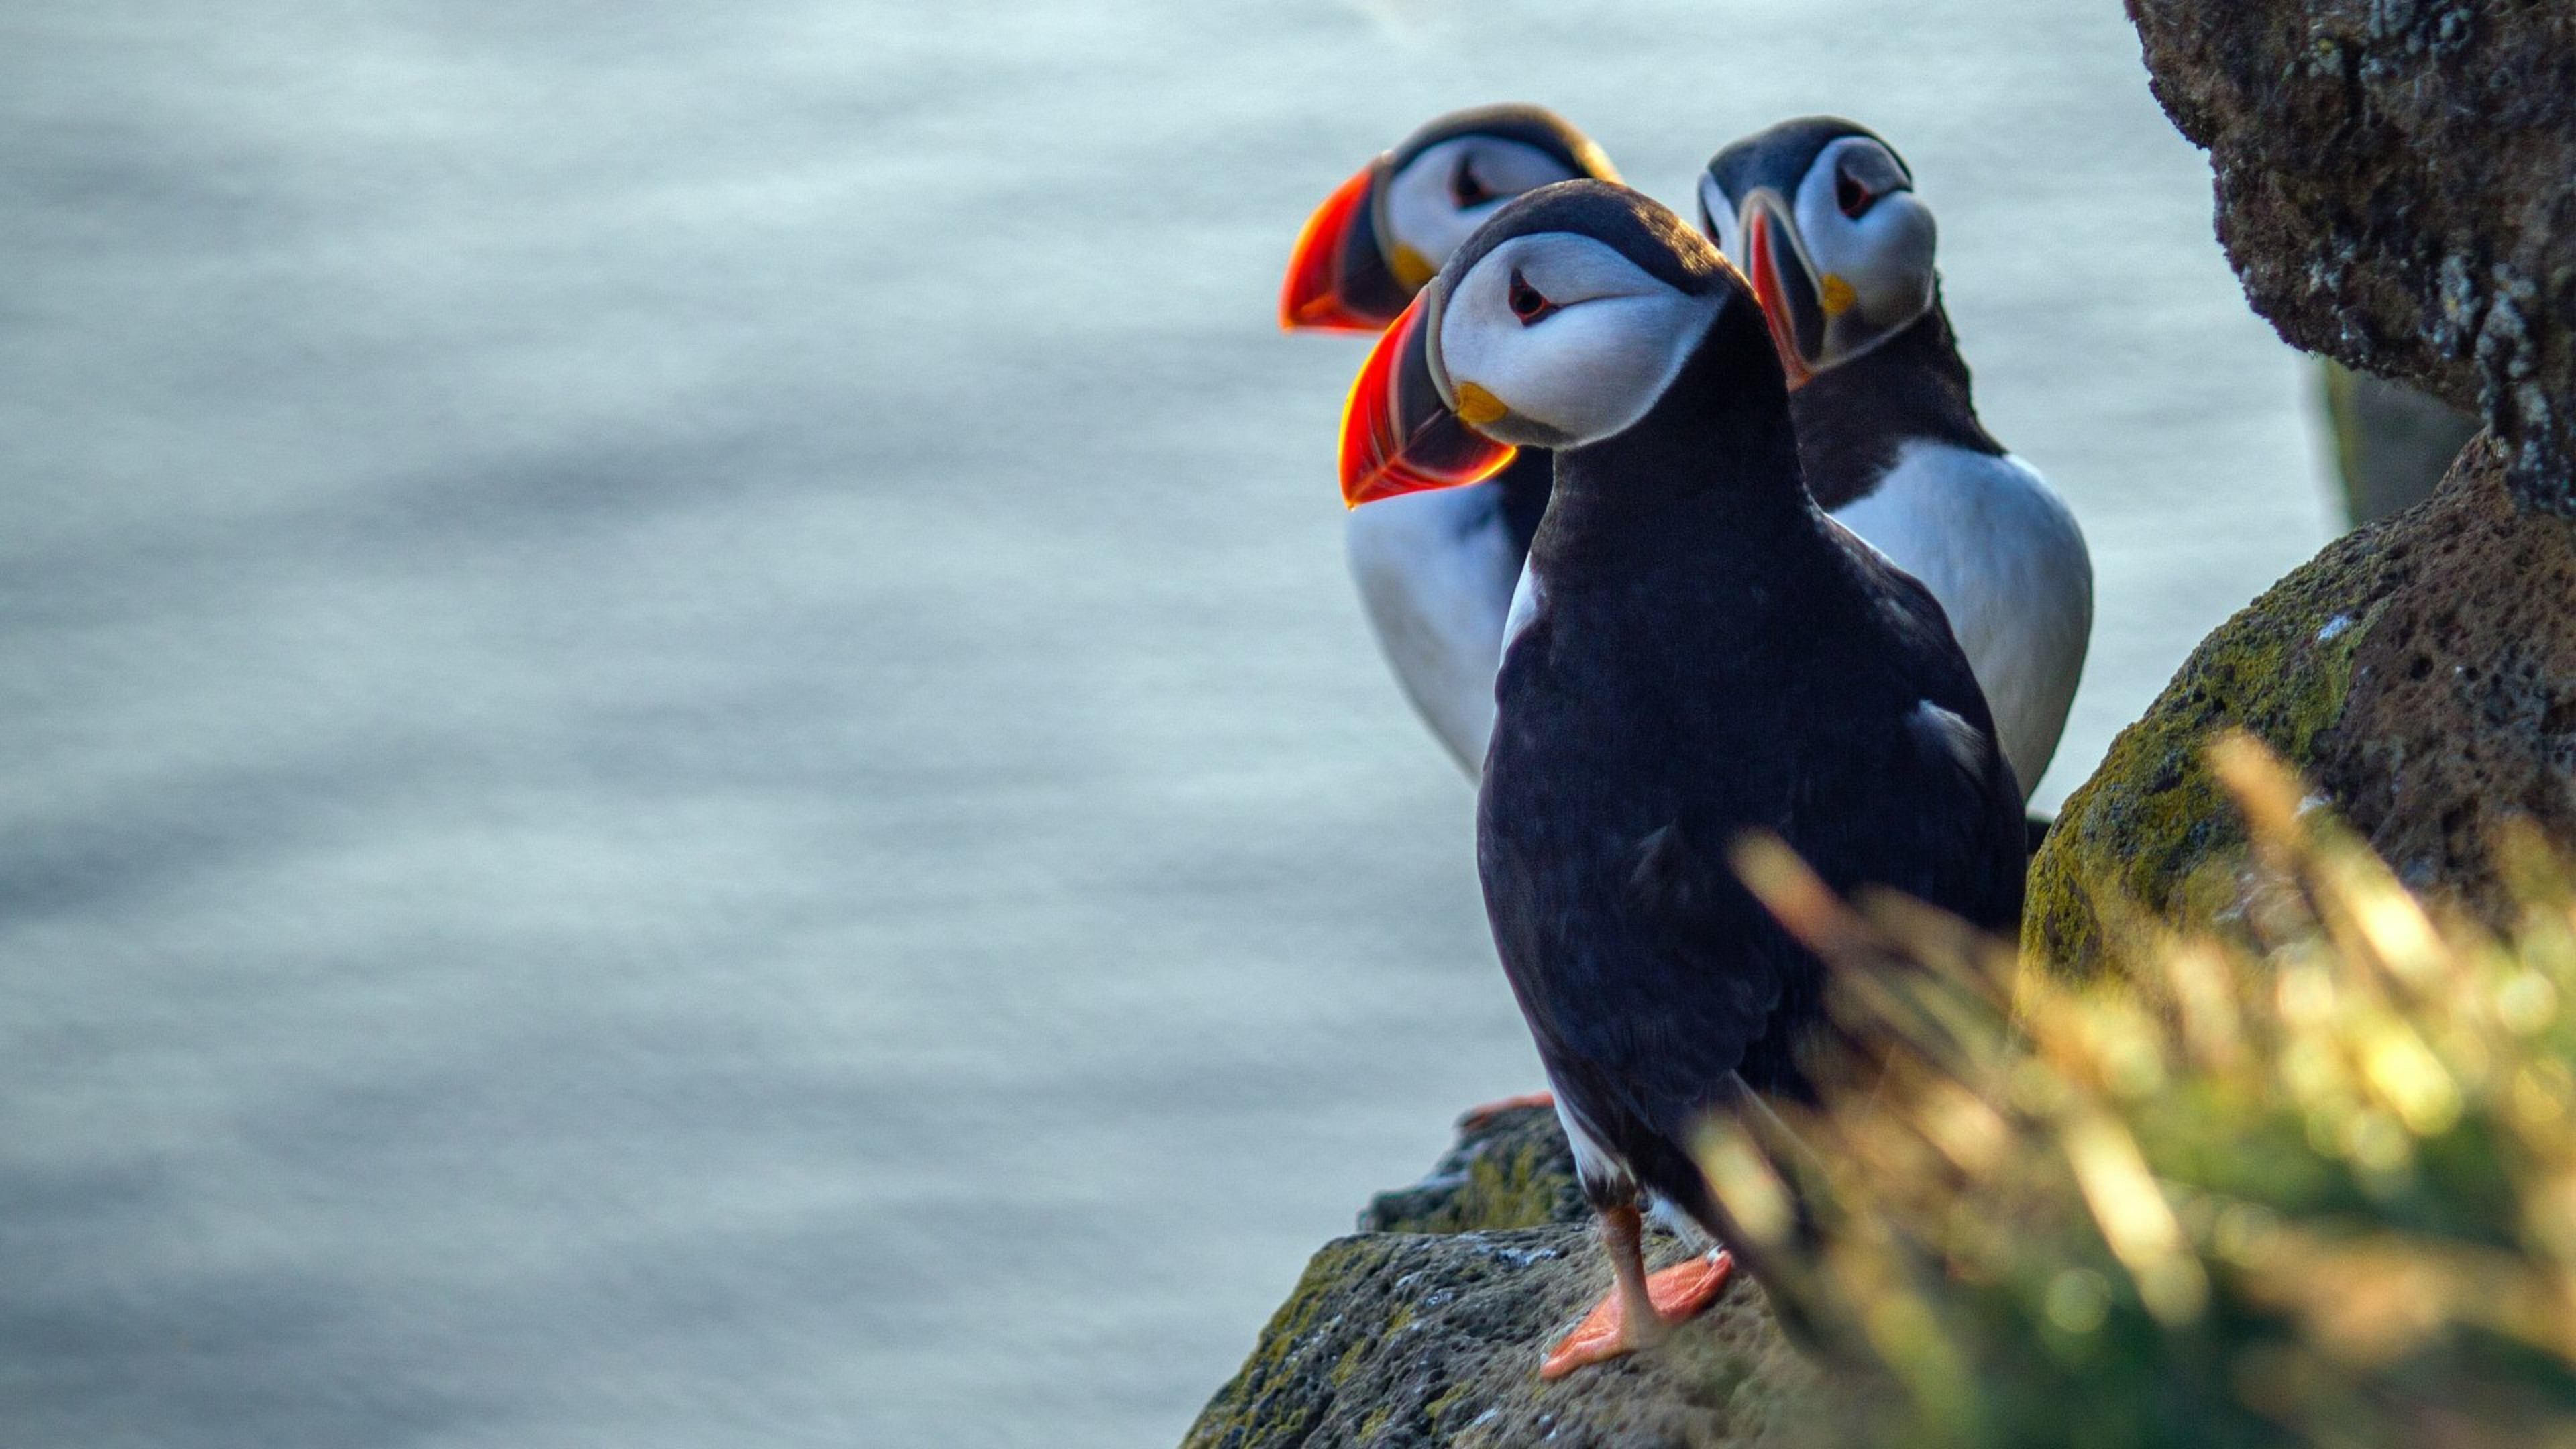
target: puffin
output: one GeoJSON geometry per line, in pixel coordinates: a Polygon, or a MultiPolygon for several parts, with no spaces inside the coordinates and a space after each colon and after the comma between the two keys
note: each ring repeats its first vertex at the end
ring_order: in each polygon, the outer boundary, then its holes
{"type": "Polygon", "coordinates": [[[1786,368],[1806,482],[1817,502],[1931,590],[1943,607],[1986,697],[2025,800],[2036,789],[2060,739],[2086,656],[2092,620],[2092,569],[2084,538],[2070,510],[2037,470],[2001,446],[1976,416],[1970,378],[1943,301],[1935,263],[1937,226],[1902,157],[1869,128],[1832,116],[1785,121],[1720,149],[1699,179],[1701,227],[1751,280],[1786,368]]]}
{"type": "Polygon", "coordinates": [[[1497,718],[1478,796],[1477,862],[1494,942],[1547,1074],[1612,1271],[1613,1290],[1541,1366],[1550,1378],[1647,1346],[1717,1296],[1746,1240],[1692,1155],[1693,1139],[1711,1117],[1817,1098],[1825,969],[1731,873],[1728,852],[1749,831],[1777,836],[1838,891],[1891,887],[1998,934],[2016,928],[2024,882],[2022,797],[1979,685],[1934,594],[1825,511],[1804,483],[1786,370],[1754,289],[1711,241],[1653,200],[1619,186],[1578,179],[1533,190],[1499,210],[1447,263],[1381,338],[1353,387],[1340,445],[1344,499],[1361,513],[1397,497],[1475,484],[1525,446],[1554,452],[1553,488],[1529,554],[1496,681],[1497,718]],[[1643,1267],[1641,1203],[1675,1215],[1720,1246],[1650,1278],[1643,1267]]]}
{"type": "MultiPolygon", "coordinates": [[[[1576,178],[1619,179],[1603,149],[1560,116],[1535,105],[1501,104],[1456,111],[1430,121],[1337,188],[1308,220],[1292,254],[1279,305],[1283,330],[1382,332],[1456,248],[1507,201],[1540,185],[1576,178]]],[[[1471,781],[1481,769],[1493,715],[1492,680],[1513,590],[1547,497],[1551,467],[1544,450],[1527,450],[1490,480],[1351,514],[1346,530],[1348,563],[1372,631],[1415,711],[1471,781]]]]}

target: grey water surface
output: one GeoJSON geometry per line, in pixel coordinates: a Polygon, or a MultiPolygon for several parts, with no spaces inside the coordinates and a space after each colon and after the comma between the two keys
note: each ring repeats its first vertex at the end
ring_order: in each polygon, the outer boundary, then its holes
{"type": "Polygon", "coordinates": [[[1367,156],[1443,107],[1515,96],[1554,104],[1595,132],[1638,185],[1682,203],[1708,151],[1781,115],[1835,109],[1889,133],[1941,214],[1949,297],[1995,431],[2057,481],[2090,532],[2101,585],[2092,667],[2045,798],[2062,797],[2201,635],[2326,536],[2298,361],[2246,309],[2210,233],[2207,168],[2156,110],[2114,0],[1428,0],[1270,5],[639,0],[613,5],[92,0],[0,14],[0,1244],[0,1442],[13,1446],[1112,1446],[1172,1441],[1322,1240],[1435,1156],[1462,1105],[1537,1086],[1534,1063],[1487,952],[1468,850],[1470,796],[1384,678],[1342,574],[1331,430],[1360,345],[1272,331],[1277,272],[1305,210],[1367,156]]]}

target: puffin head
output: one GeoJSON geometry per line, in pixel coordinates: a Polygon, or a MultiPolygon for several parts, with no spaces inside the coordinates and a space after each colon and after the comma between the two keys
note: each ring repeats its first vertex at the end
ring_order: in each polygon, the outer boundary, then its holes
{"type": "Polygon", "coordinates": [[[1818,117],[1784,122],[1725,147],[1710,162],[1699,184],[1702,227],[1748,275],[1763,303],[1792,385],[1867,352],[1914,323],[1934,306],[1937,228],[1931,210],[1914,192],[1910,171],[1887,143],[1866,128],[1838,118],[1818,117]]]}
{"type": "Polygon", "coordinates": [[[1657,203],[1622,186],[1588,180],[1557,183],[1504,205],[1446,264],[1382,337],[1351,391],[1342,426],[1344,500],[1353,506],[1407,492],[1473,483],[1498,471],[1521,445],[1573,450],[1620,435],[1651,413],[1730,308],[1756,309],[1745,281],[1710,243],[1657,203]]]}
{"type": "Polygon", "coordinates": [[[1309,219],[1293,252],[1280,304],[1282,329],[1378,331],[1390,322],[1450,255],[1507,201],[1539,186],[1575,178],[1618,179],[1601,148],[1557,115],[1537,106],[1506,104],[1456,111],[1433,120],[1336,189],[1309,219]]]}

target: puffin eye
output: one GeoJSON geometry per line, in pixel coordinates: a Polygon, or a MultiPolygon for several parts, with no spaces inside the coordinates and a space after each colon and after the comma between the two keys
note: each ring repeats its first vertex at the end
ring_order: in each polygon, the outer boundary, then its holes
{"type": "Polygon", "coordinates": [[[1509,277],[1508,304],[1515,317],[1526,327],[1535,323],[1558,309],[1558,305],[1529,284],[1516,267],[1509,277]]]}
{"type": "Polygon", "coordinates": [[[1454,205],[1462,209],[1489,201],[1495,194],[1475,172],[1472,153],[1461,153],[1450,179],[1450,191],[1454,205]]]}
{"type": "Polygon", "coordinates": [[[1856,219],[1865,213],[1878,198],[1865,184],[1847,172],[1837,168],[1836,199],[1838,207],[1846,217],[1856,219]]]}

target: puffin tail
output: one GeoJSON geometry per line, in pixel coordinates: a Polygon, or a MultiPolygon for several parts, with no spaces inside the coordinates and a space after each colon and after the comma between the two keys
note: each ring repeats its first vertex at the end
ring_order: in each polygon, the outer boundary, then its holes
{"type": "MultiPolygon", "coordinates": [[[[1685,1159],[1686,1171],[1675,1174],[1677,1191],[1665,1191],[1666,1199],[1716,1241],[1725,1247],[1757,1281],[1769,1286],[1792,1276],[1805,1277],[1823,1243],[1822,1227],[1808,1202],[1792,1188],[1788,1198],[1789,1220],[1780,1231],[1757,1236],[1726,1205],[1698,1164],[1685,1159]]],[[[1758,1127],[1747,1122],[1748,1135],[1766,1143],[1784,1144],[1787,1151],[1804,1155],[1807,1151],[1796,1131],[1737,1075],[1733,1099],[1717,1111],[1738,1120],[1759,1119],[1758,1127]]],[[[1766,1295],[1777,1319],[1799,1344],[1812,1349],[1822,1343],[1815,1325],[1799,1309],[1796,1295],[1774,1291],[1766,1295]]]]}

